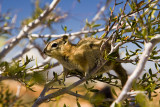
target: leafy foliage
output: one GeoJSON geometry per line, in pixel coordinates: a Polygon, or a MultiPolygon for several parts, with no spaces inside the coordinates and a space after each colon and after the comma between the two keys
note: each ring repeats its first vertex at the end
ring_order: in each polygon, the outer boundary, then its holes
{"type": "MultiPolygon", "coordinates": [[[[45,30],[44,28],[48,29],[46,28],[48,28],[51,33],[54,33],[55,31],[53,27],[52,26],[53,23],[62,22],[65,17],[67,17],[67,14],[66,13],[62,13],[62,12],[58,10],[55,12],[53,12],[49,14],[46,18],[46,19],[41,21],[41,26],[45,27],[41,29],[41,32],[45,30]]],[[[40,6],[40,0],[36,0],[34,4],[34,10],[31,17],[27,18],[21,22],[22,27],[28,24],[38,18],[39,18],[40,14],[42,13],[44,9],[48,8],[48,5],[46,5],[43,7],[40,6]]]]}
{"type": "Polygon", "coordinates": [[[13,96],[13,94],[9,89],[8,87],[3,87],[2,83],[0,86],[0,104],[2,107],[15,106],[23,106],[21,105],[25,106],[22,102],[22,100],[17,98],[14,94],[13,96]]]}
{"type": "Polygon", "coordinates": [[[43,78],[42,74],[32,71],[34,72],[31,74],[27,73],[27,71],[31,69],[31,67],[27,68],[27,65],[32,61],[34,60],[31,58],[29,59],[27,55],[25,61],[26,62],[21,63],[23,62],[21,60],[15,61],[14,61],[11,63],[5,62],[1,62],[0,65],[0,69],[2,73],[1,72],[2,80],[4,79],[2,78],[7,79],[12,79],[16,80],[25,84],[27,88],[29,88],[31,91],[32,89],[31,87],[36,83],[40,83],[40,84],[44,83],[44,76],[43,78]]]}
{"type": "MultiPolygon", "coordinates": [[[[105,14],[102,15],[105,16],[104,22],[105,24],[105,30],[101,37],[104,38],[108,37],[111,41],[112,47],[110,48],[115,48],[120,49],[124,48],[125,55],[119,60],[125,63],[128,62],[136,66],[138,62],[146,43],[152,39],[156,34],[160,34],[160,21],[159,2],[152,0],[147,1],[143,0],[137,2],[137,0],[127,0],[127,2],[118,2],[113,5],[118,6],[124,5],[123,9],[120,8],[120,13],[114,13],[114,7],[110,9],[110,17],[106,20],[105,14]],[[123,44],[130,44],[136,47],[132,49],[128,48],[129,46],[123,44]],[[127,4],[130,11],[125,10],[127,4]]],[[[71,72],[67,75],[60,74],[53,72],[54,78],[46,81],[43,74],[40,72],[47,71],[55,65],[47,64],[49,63],[39,66],[36,61],[36,67],[32,66],[28,66],[30,62],[34,61],[34,58],[30,58],[29,59],[27,55],[24,61],[23,59],[17,60],[13,60],[10,62],[0,60],[0,81],[8,79],[12,79],[21,83],[28,89],[34,92],[37,91],[31,88],[36,84],[44,85],[45,83],[44,89],[41,93],[40,97],[36,101],[49,95],[53,97],[47,99],[48,102],[54,100],[50,99],[56,97],[54,101],[61,101],[59,95],[72,91],[71,89],[77,84],[76,82],[71,85],[66,84],[66,78],[77,77],[82,80],[86,77],[80,72],[71,72]],[[59,90],[53,92],[50,90],[59,90]]],[[[151,70],[154,68],[151,68],[139,78],[133,82],[131,90],[133,92],[142,92],[135,95],[131,94],[125,101],[119,104],[116,104],[117,107],[126,106],[142,106],[147,107],[150,101],[151,101],[160,94],[156,91],[160,89],[160,63],[159,65],[160,53],[159,46],[155,46],[149,57],[148,61],[154,63],[156,71],[151,70]]],[[[82,107],[79,98],[83,98],[87,100],[91,103],[96,106],[109,106],[113,102],[114,98],[110,99],[106,99],[105,93],[98,94],[102,91],[97,89],[93,84],[100,82],[106,83],[117,88],[111,88],[111,92],[115,97],[118,97],[117,90],[122,90],[123,87],[119,84],[119,78],[111,73],[107,73],[106,75],[101,74],[101,75],[92,76],[89,78],[87,78],[84,85],[79,87],[83,87],[83,96],[77,91],[71,94],[76,97],[76,103],[78,107],[82,107]]],[[[13,95],[12,92],[1,84],[0,97],[0,102],[1,106],[22,106],[22,100],[18,99],[17,96],[13,95]]],[[[1,41],[7,39],[8,35],[12,35],[12,29],[14,28],[11,23],[11,18],[9,14],[0,15],[0,32],[1,36],[0,37],[1,41]]],[[[59,10],[48,15],[46,19],[41,21],[41,26],[43,26],[40,32],[41,33],[45,28],[49,28],[52,33],[54,32],[52,24],[60,21],[62,14],[59,10]]],[[[31,17],[26,19],[22,21],[21,26],[22,27],[33,21],[39,17],[39,16],[48,5],[41,7],[40,5],[40,1],[36,0],[34,10],[31,17]]],[[[94,36],[98,37],[98,29],[104,26],[95,22],[90,22],[86,18],[84,30],[90,30],[88,31],[97,30],[97,32],[84,34],[86,36],[94,36]]],[[[118,60],[113,51],[109,56],[107,51],[104,58],[104,59],[109,61],[113,61],[118,60]]],[[[62,26],[62,30],[63,30],[65,34],[71,31],[67,26],[62,26]]],[[[36,41],[34,39],[28,38],[31,44],[36,41]]],[[[66,103],[62,107],[68,107],[66,103]]],[[[4,42],[2,45],[0,42],[0,46],[4,45],[4,42]]],[[[82,1],[76,0],[80,3],[82,1]]],[[[39,49],[41,52],[41,48],[36,48],[39,49]]],[[[48,42],[49,40],[52,38],[48,38],[48,42]]],[[[40,103],[47,101],[45,100],[40,103]]]]}

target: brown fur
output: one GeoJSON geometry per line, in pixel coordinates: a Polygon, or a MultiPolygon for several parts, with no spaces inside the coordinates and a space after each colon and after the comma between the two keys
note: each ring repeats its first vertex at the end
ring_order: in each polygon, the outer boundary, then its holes
{"type": "MultiPolygon", "coordinates": [[[[79,43],[75,45],[69,42],[67,37],[65,35],[64,37],[52,41],[47,44],[44,50],[44,53],[47,55],[56,59],[62,64],[65,69],[65,70],[72,71],[77,71],[83,73],[88,73],[95,68],[100,60],[100,59],[104,57],[105,56],[101,54],[100,49],[101,46],[105,39],[101,39],[89,37],[83,39],[78,42],[79,43]],[[53,43],[55,46],[52,47],[53,43]]],[[[121,79],[123,86],[127,79],[127,76],[126,72],[123,68],[120,63],[113,61],[109,61],[105,64],[104,68],[103,66],[100,71],[103,72],[107,72],[110,70],[115,70],[115,71],[119,76],[120,80],[121,79]]],[[[110,50],[110,44],[108,43],[109,46],[107,46],[106,50],[107,54],[110,50]]],[[[116,54],[118,58],[119,56],[118,51],[116,54]]]]}

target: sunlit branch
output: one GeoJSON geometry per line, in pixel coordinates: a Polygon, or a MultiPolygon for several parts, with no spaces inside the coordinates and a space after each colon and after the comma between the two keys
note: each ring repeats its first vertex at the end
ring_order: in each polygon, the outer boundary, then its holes
{"type": "Polygon", "coordinates": [[[114,102],[111,107],[114,107],[116,102],[117,103],[118,103],[126,99],[127,95],[127,91],[128,93],[131,88],[133,81],[137,79],[143,70],[146,63],[147,62],[151,52],[153,48],[156,44],[160,42],[160,34],[157,35],[151,39],[148,43],[145,44],[145,49],[142,55],[141,56],[136,68],[129,78],[120,95],[119,96],[114,102]]]}
{"type": "Polygon", "coordinates": [[[27,48],[25,48],[18,54],[13,58],[11,59],[15,60],[21,57],[26,53],[32,49],[36,47],[33,46],[35,45],[29,44],[25,47],[27,48]]]}
{"type": "MultiPolygon", "coordinates": [[[[99,69],[103,66],[104,66],[104,64],[108,61],[106,60],[102,60],[99,65],[96,65],[98,66],[94,69],[88,74],[83,78],[79,80],[76,82],[75,82],[71,85],[65,88],[59,90],[55,92],[42,97],[39,97],[34,103],[32,107],[36,107],[40,104],[49,99],[54,98],[60,95],[64,94],[68,92],[68,90],[70,90],[81,84],[87,80],[92,76],[97,73],[99,69]]],[[[47,87],[45,87],[44,90],[47,90],[45,88],[47,87]]]]}
{"type": "Polygon", "coordinates": [[[75,36],[83,34],[94,33],[101,32],[105,30],[105,28],[101,28],[101,29],[92,30],[88,30],[82,31],[71,33],[64,34],[56,35],[52,34],[54,35],[50,34],[52,35],[49,34],[45,35],[35,34],[27,35],[33,38],[55,38],[65,36],[75,36]]]}
{"type": "MultiPolygon", "coordinates": [[[[108,0],[104,6],[102,6],[95,16],[93,18],[90,23],[95,23],[98,19],[99,21],[100,17],[104,12],[108,6],[110,4],[111,0],[108,0]]],[[[75,36],[74,34],[73,36],[71,36],[70,40],[73,40],[78,36],[80,35],[75,36]]],[[[88,26],[84,26],[81,30],[81,31],[85,31],[87,27],[88,26]]],[[[81,38],[81,37],[80,36],[80,38],[81,38]]]]}
{"type": "Polygon", "coordinates": [[[9,51],[10,53],[10,50],[20,42],[20,40],[27,36],[29,32],[30,32],[39,25],[42,21],[43,20],[49,15],[59,2],[61,0],[53,0],[47,9],[42,12],[44,13],[41,13],[39,17],[32,22],[31,21],[28,25],[24,26],[17,36],[13,39],[12,40],[7,46],[5,46],[3,50],[2,51],[1,53],[0,51],[0,59],[1,59],[6,56],[9,51]]]}

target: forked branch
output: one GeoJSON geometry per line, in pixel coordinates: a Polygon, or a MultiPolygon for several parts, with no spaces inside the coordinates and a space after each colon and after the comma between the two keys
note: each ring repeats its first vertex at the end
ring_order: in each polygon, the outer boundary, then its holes
{"type": "Polygon", "coordinates": [[[30,32],[39,25],[42,21],[43,20],[49,15],[59,2],[61,0],[53,0],[52,2],[47,9],[42,12],[44,13],[41,13],[39,17],[32,22],[31,21],[28,25],[24,26],[17,36],[13,39],[12,40],[7,46],[6,45],[1,53],[0,51],[0,59],[4,58],[7,54],[9,52],[11,52],[9,51],[13,49],[13,47],[14,47],[19,43],[21,39],[22,39],[26,36],[27,36],[29,32],[30,32]]]}
{"type": "Polygon", "coordinates": [[[117,99],[112,103],[111,107],[115,107],[115,104],[120,102],[124,100],[125,100],[126,96],[127,98],[127,93],[128,93],[132,86],[133,81],[137,79],[141,73],[142,73],[146,63],[147,62],[151,52],[155,45],[160,42],[160,34],[157,34],[156,36],[152,38],[149,42],[145,44],[145,48],[143,54],[141,56],[136,68],[132,74],[129,78],[121,93],[117,99]]]}

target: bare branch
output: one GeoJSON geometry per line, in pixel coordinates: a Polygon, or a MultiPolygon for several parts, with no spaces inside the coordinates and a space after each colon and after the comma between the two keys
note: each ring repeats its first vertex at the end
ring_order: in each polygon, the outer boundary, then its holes
{"type": "Polygon", "coordinates": [[[35,47],[33,46],[35,45],[29,44],[25,47],[27,48],[25,48],[18,54],[13,58],[11,59],[15,60],[21,57],[26,53],[35,47]]]}
{"type": "MultiPolygon", "coordinates": [[[[105,5],[101,7],[101,8],[94,17],[90,23],[91,23],[91,24],[96,22],[96,21],[100,19],[100,15],[104,13],[104,12],[108,6],[110,4],[111,0],[108,0],[105,5]]],[[[73,40],[78,36],[80,35],[74,36],[76,35],[74,35],[69,39],[73,40]]],[[[87,26],[85,26],[80,30],[82,31],[86,30],[87,26]]],[[[79,38],[81,38],[80,36],[79,38]]]]}
{"type": "Polygon", "coordinates": [[[127,92],[127,95],[134,96],[135,96],[140,93],[142,94],[146,94],[148,92],[146,91],[135,91],[131,92],[127,92]]]}
{"type": "MultiPolygon", "coordinates": [[[[44,71],[44,67],[45,65],[49,63],[52,58],[48,57],[43,61],[44,62],[38,63],[38,64],[34,66],[30,69],[27,70],[27,74],[29,74],[35,72],[39,72],[44,71]]],[[[50,69],[59,65],[61,64],[57,62],[55,63],[53,64],[55,65],[51,65],[51,64],[46,68],[48,69],[45,69],[46,70],[50,69]]]]}
{"type": "Polygon", "coordinates": [[[82,31],[71,33],[64,34],[56,35],[51,35],[49,34],[45,35],[33,34],[29,35],[30,37],[37,38],[51,38],[49,37],[54,38],[65,36],[75,36],[83,34],[92,33],[100,32],[105,31],[105,28],[100,28],[102,29],[90,30],[82,31]]]}
{"type": "Polygon", "coordinates": [[[48,13],[52,13],[51,12],[56,6],[59,2],[61,0],[53,0],[52,2],[46,10],[44,10],[44,12],[40,14],[40,16],[32,22],[31,21],[28,25],[24,26],[17,36],[13,39],[12,40],[7,46],[6,45],[1,53],[0,51],[0,59],[1,59],[6,56],[9,51],[16,45],[20,42],[20,40],[27,36],[28,33],[30,32],[39,25],[42,21],[43,20],[50,14],[48,13]]]}
{"type": "Polygon", "coordinates": [[[97,13],[92,20],[91,24],[92,23],[93,23],[98,20],[100,19],[100,15],[104,13],[104,12],[108,6],[110,4],[111,0],[107,0],[106,4],[102,7],[101,8],[97,13]]]}
{"type": "Polygon", "coordinates": [[[75,82],[71,85],[65,88],[59,90],[53,93],[47,95],[43,97],[39,97],[35,102],[32,107],[36,107],[40,104],[49,99],[54,98],[58,96],[68,92],[70,90],[81,84],[87,80],[92,76],[97,73],[99,69],[103,66],[104,66],[104,65],[107,61],[108,60],[103,60],[105,59],[101,60],[100,65],[99,63],[95,69],[94,69],[83,78],[79,80],[76,82],[75,82]]]}
{"type": "Polygon", "coordinates": [[[117,103],[118,103],[124,100],[125,100],[125,99],[127,96],[127,91],[128,93],[132,85],[132,82],[137,79],[143,70],[146,63],[153,48],[156,44],[160,42],[160,34],[159,34],[157,35],[151,39],[148,43],[145,44],[145,49],[141,57],[140,58],[139,63],[138,63],[136,68],[132,74],[129,78],[127,82],[118,98],[118,99],[115,100],[111,106],[112,107],[114,107],[116,102],[117,103]]]}
{"type": "MultiPolygon", "coordinates": [[[[37,34],[33,34],[27,35],[33,38],[50,38],[48,37],[55,38],[65,36],[77,36],[83,34],[92,33],[104,31],[107,29],[104,28],[100,28],[102,29],[92,30],[88,30],[82,31],[71,33],[66,34],[54,35],[49,34],[43,35],[37,34]]],[[[121,16],[122,20],[123,18],[128,17],[136,16],[137,12],[138,12],[147,7],[148,7],[148,3],[145,7],[139,10],[129,13],[127,15],[123,15],[121,16]]],[[[114,24],[116,23],[112,24],[112,25],[109,30],[109,31],[117,28],[119,26],[114,24]]],[[[107,8],[105,6],[107,5],[103,6],[100,10],[105,10],[103,9],[104,7],[107,8]]],[[[121,24],[122,26],[124,22],[121,20],[121,22],[120,20],[121,24]]],[[[126,26],[130,25],[128,23],[127,22],[126,26]]],[[[97,12],[99,13],[100,12],[101,14],[102,11],[97,12]]],[[[151,3],[150,1],[149,5],[151,3]]],[[[125,9],[126,8],[122,9],[125,10],[125,9]]],[[[126,7],[126,4],[125,5],[126,7]]]]}
{"type": "Polygon", "coordinates": [[[88,79],[100,69],[106,62],[106,60],[104,60],[101,62],[102,63],[98,65],[92,72],[88,73],[85,77],[81,79],[76,82],[75,82],[71,85],[67,87],[57,91],[53,93],[47,95],[43,97],[39,97],[35,102],[32,107],[36,107],[40,104],[49,99],[54,98],[58,96],[68,92],[68,90],[70,90],[81,84],[87,80],[88,79]]]}

